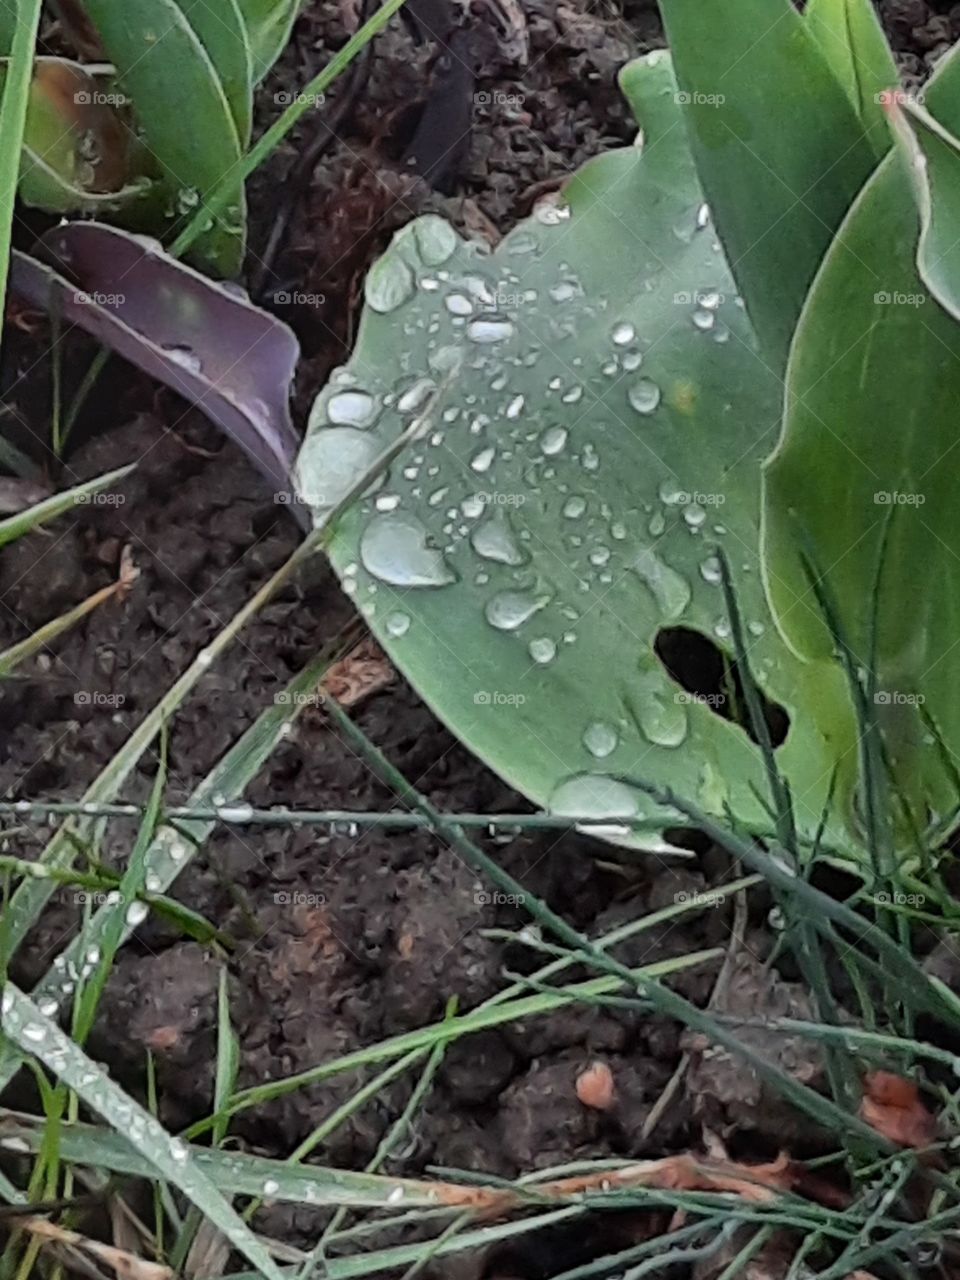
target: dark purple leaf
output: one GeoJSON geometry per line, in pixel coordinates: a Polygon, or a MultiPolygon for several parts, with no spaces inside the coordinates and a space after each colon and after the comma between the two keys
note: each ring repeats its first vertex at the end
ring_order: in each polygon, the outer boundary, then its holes
{"type": "Polygon", "coordinates": [[[78,326],[198,407],[242,447],[264,476],[286,497],[291,493],[290,472],[301,441],[290,417],[289,394],[299,354],[298,340],[287,326],[252,303],[240,289],[211,280],[169,256],[156,241],[95,222],[73,222],[51,230],[39,244],[52,265],[16,251],[12,257],[11,288],[26,300],[48,311],[56,304],[64,321],[78,326]]]}

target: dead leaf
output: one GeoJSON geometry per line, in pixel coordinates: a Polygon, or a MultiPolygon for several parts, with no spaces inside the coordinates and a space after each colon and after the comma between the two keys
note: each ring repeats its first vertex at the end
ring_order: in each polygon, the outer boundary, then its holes
{"type": "Polygon", "coordinates": [[[321,682],[321,688],[330,694],[344,708],[352,707],[392,683],[397,672],[371,635],[367,635],[344,657],[330,667],[321,682]]]}
{"type": "Polygon", "coordinates": [[[915,1083],[893,1073],[877,1071],[867,1075],[860,1113],[864,1121],[883,1136],[899,1145],[916,1148],[929,1146],[937,1141],[937,1120],[927,1109],[921,1100],[919,1091],[915,1083]]]}
{"type": "Polygon", "coordinates": [[[60,1226],[43,1217],[31,1217],[18,1220],[18,1226],[33,1235],[57,1244],[71,1246],[103,1262],[112,1268],[120,1280],[175,1280],[175,1272],[167,1266],[151,1262],[131,1253],[89,1238],[60,1226]]]}

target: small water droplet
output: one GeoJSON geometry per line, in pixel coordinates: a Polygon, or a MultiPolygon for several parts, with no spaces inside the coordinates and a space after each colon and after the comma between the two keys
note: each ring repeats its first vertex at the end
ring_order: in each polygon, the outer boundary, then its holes
{"type": "Polygon", "coordinates": [[[639,711],[639,721],[641,730],[646,738],[655,745],[671,748],[679,747],[687,736],[687,717],[684,705],[674,698],[668,699],[655,692],[650,692],[643,695],[643,701],[639,711]]]}
{"type": "Polygon", "coordinates": [[[585,513],[587,504],[585,499],[581,496],[577,495],[572,495],[565,503],[563,507],[563,514],[566,519],[578,519],[585,513]]]}
{"type": "Polygon", "coordinates": [[[554,641],[547,637],[540,637],[532,640],[528,646],[528,651],[533,661],[541,665],[547,664],[555,658],[557,646],[554,641]]]}
{"type": "Polygon", "coordinates": [[[706,582],[712,585],[718,585],[722,580],[721,566],[719,558],[715,556],[711,556],[701,563],[700,568],[701,575],[706,582]]]}
{"type": "Polygon", "coordinates": [[[473,530],[470,539],[473,549],[483,558],[511,566],[518,566],[526,562],[527,556],[517,545],[506,516],[498,512],[473,530]]]}
{"type": "Polygon", "coordinates": [[[620,346],[625,346],[632,342],[636,336],[636,332],[634,326],[628,322],[621,322],[615,326],[612,332],[612,340],[615,345],[620,346]]]}
{"type": "Polygon", "coordinates": [[[478,473],[486,473],[494,461],[496,454],[495,447],[489,446],[482,449],[475,454],[471,460],[470,465],[473,470],[478,473]]]}
{"type": "Polygon", "coordinates": [[[401,414],[412,414],[418,412],[427,402],[430,396],[436,389],[436,385],[430,378],[419,378],[397,398],[396,407],[401,414]]]}
{"type": "Polygon", "coordinates": [[[653,413],[658,407],[661,401],[661,392],[659,386],[648,378],[641,378],[628,389],[628,399],[631,406],[639,413],[646,415],[653,413]]]}
{"type": "Polygon", "coordinates": [[[546,429],[541,435],[539,441],[539,447],[546,456],[554,456],[562,452],[568,438],[567,429],[561,426],[554,425],[546,429]]]}
{"type": "Polygon", "coordinates": [[[474,310],[472,302],[463,294],[454,293],[447,296],[443,302],[447,310],[451,315],[463,317],[472,315],[474,310]]]}
{"type": "Polygon", "coordinates": [[[619,744],[619,734],[613,726],[605,722],[595,721],[588,725],[582,736],[582,742],[585,748],[596,758],[604,758],[612,753],[619,744]]]}
{"type": "Polygon", "coordinates": [[[716,317],[714,312],[706,308],[701,306],[694,311],[692,317],[694,326],[700,330],[705,332],[713,329],[716,322],[716,317]]]}
{"type": "Polygon", "coordinates": [[[142,923],[148,916],[148,909],[147,904],[138,900],[130,903],[126,913],[126,923],[132,927],[135,927],[142,923]]]}

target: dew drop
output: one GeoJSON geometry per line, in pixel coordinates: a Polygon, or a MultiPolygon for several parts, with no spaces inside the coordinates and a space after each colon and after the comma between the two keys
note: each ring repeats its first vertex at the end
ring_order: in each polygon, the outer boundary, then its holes
{"type": "Polygon", "coordinates": [[[429,378],[419,378],[399,396],[396,403],[397,410],[402,414],[412,414],[418,412],[427,402],[430,396],[436,389],[436,384],[429,378]]]}
{"type": "Polygon", "coordinates": [[[303,446],[297,468],[299,492],[306,503],[316,510],[322,511],[334,507],[372,466],[379,454],[380,447],[375,437],[361,431],[346,427],[335,427],[311,433],[307,438],[303,446]]]}
{"type": "Polygon", "coordinates": [[[470,465],[473,470],[478,473],[486,473],[494,462],[496,454],[495,448],[490,445],[477,452],[471,460],[470,465]]]}
{"type": "Polygon", "coordinates": [[[722,580],[721,566],[719,558],[715,556],[711,556],[700,565],[700,571],[701,575],[706,582],[712,585],[718,585],[722,580]]]}
{"type": "Polygon", "coordinates": [[[634,326],[627,322],[621,322],[615,326],[612,332],[612,340],[615,345],[620,346],[626,346],[634,340],[636,333],[634,326]]]}
{"type": "Polygon", "coordinates": [[[514,326],[510,319],[493,314],[489,314],[485,316],[472,319],[468,324],[466,330],[467,337],[473,342],[479,344],[491,344],[504,341],[512,336],[514,332],[514,326]]]}
{"type": "Polygon", "coordinates": [[[445,562],[442,552],[428,545],[426,529],[418,519],[406,513],[388,513],[373,516],[367,524],[360,541],[360,555],[366,570],[381,581],[395,586],[416,587],[439,587],[454,582],[455,576],[445,562]]]}
{"type": "Polygon", "coordinates": [[[463,294],[455,293],[447,296],[444,301],[445,308],[451,315],[461,317],[469,316],[473,314],[473,303],[463,294]]]}
{"type": "Polygon", "coordinates": [[[628,389],[628,399],[631,406],[639,413],[646,415],[653,413],[659,406],[661,399],[661,392],[659,386],[651,380],[646,378],[641,378],[628,389]]]}
{"type": "Polygon", "coordinates": [[[546,596],[536,596],[529,592],[503,591],[493,596],[488,602],[485,608],[485,616],[490,625],[499,630],[512,631],[518,628],[549,602],[546,596]]]}
{"type": "Polygon", "coordinates": [[[375,311],[384,314],[394,311],[406,301],[414,292],[414,278],[409,266],[398,253],[389,251],[371,267],[366,277],[364,289],[367,303],[375,311]]]}
{"type": "Polygon", "coordinates": [[[427,266],[438,266],[447,261],[457,247],[457,234],[446,220],[434,214],[425,214],[413,223],[413,234],[417,249],[422,260],[427,266]]]}
{"type": "Polygon", "coordinates": [[[539,441],[539,447],[546,456],[555,456],[562,452],[568,439],[568,433],[565,427],[554,425],[546,429],[541,435],[539,441]]]}
{"type": "Polygon", "coordinates": [[[583,515],[586,510],[587,504],[585,499],[579,495],[573,495],[567,499],[562,510],[564,517],[568,519],[578,519],[583,515]]]}
{"type": "Polygon", "coordinates": [[[373,397],[363,390],[350,390],[335,393],[327,403],[326,410],[329,421],[335,424],[356,427],[365,427],[371,424],[376,415],[376,403],[373,397]]]}
{"type": "Polygon", "coordinates": [[[599,759],[604,758],[612,753],[619,744],[619,734],[613,726],[605,722],[595,721],[588,725],[582,736],[582,742],[585,748],[595,757],[599,759]]]}
{"type": "Polygon", "coordinates": [[[654,745],[672,748],[680,746],[687,736],[687,719],[685,707],[676,700],[668,700],[655,693],[644,694],[644,699],[639,711],[639,724],[644,736],[654,745]]]}
{"type": "Polygon", "coordinates": [[[579,774],[566,779],[557,786],[550,797],[548,808],[550,812],[558,816],[590,820],[597,819],[634,818],[639,812],[639,794],[626,784],[607,776],[592,774],[579,774]]]}
{"type": "Polygon", "coordinates": [[[638,552],[631,566],[648,588],[665,618],[674,619],[680,616],[689,602],[691,594],[690,586],[684,578],[669,566],[652,550],[652,549],[646,548],[638,552]]]}
{"type": "Polygon", "coordinates": [[[126,913],[126,923],[132,927],[136,927],[140,924],[147,918],[148,912],[147,904],[138,900],[130,903],[126,913]]]}
{"type": "Polygon", "coordinates": [[[554,641],[547,637],[540,637],[531,641],[528,646],[528,651],[532,660],[541,665],[546,665],[554,659],[557,647],[554,641]]]}
{"type": "Polygon", "coordinates": [[[476,553],[485,559],[512,566],[518,566],[526,562],[527,557],[517,545],[506,517],[500,514],[496,514],[474,529],[470,537],[471,544],[476,553]]]}

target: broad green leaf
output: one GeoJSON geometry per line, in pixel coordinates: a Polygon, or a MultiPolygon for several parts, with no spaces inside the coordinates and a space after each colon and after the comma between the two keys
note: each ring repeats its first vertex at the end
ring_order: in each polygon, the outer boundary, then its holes
{"type": "Polygon", "coordinates": [[[890,148],[891,140],[883,109],[884,96],[899,85],[899,74],[889,46],[871,0],[809,0],[804,16],[806,27],[816,42],[827,64],[848,95],[863,129],[867,135],[877,159],[881,159],[890,148]]]}
{"type": "Polygon", "coordinates": [[[238,0],[179,0],[180,6],[200,39],[214,66],[230,106],[242,148],[249,144],[252,124],[253,88],[252,57],[247,28],[238,0]]]}
{"type": "Polygon", "coordinates": [[[875,153],[848,98],[790,0],[661,0],[661,10],[685,105],[684,116],[701,181],[736,280],[767,356],[781,371],[806,292],[840,222],[875,163],[875,153]]]}
{"type": "MultiPolygon", "coordinates": [[[[792,347],[783,437],[765,469],[763,562],[769,594],[782,632],[797,651],[816,660],[832,645],[815,606],[803,557],[804,545],[835,600],[844,633],[863,665],[876,665],[877,714],[900,785],[918,811],[944,812],[956,799],[927,722],[932,720],[950,752],[960,750],[960,702],[956,699],[955,654],[960,616],[960,533],[953,518],[960,377],[960,327],[929,294],[916,265],[920,225],[908,163],[900,150],[888,157],[851,209],[812,289],[792,347]]],[[[953,54],[927,92],[930,107],[948,128],[960,124],[960,60],[953,54]]]]}
{"type": "MultiPolygon", "coordinates": [[[[405,450],[378,488],[352,507],[337,527],[330,553],[341,578],[384,645],[427,702],[478,755],[532,800],[559,813],[586,818],[644,816],[650,802],[618,779],[637,774],[748,823],[763,823],[761,762],[746,733],[672,680],[654,649],[685,627],[729,655],[730,647],[714,544],[723,544],[734,566],[757,674],[769,698],[786,707],[794,722],[777,755],[793,786],[803,828],[816,827],[836,767],[842,798],[853,784],[855,731],[843,681],[834,663],[801,664],[785,648],[771,623],[758,573],[759,465],[775,442],[782,384],[762,358],[709,221],[679,118],[669,58],[655,53],[626,69],[623,83],[643,126],[646,145],[612,152],[589,163],[567,186],[566,201],[543,205],[491,254],[430,215],[403,229],[369,275],[356,352],[316,402],[298,464],[300,492],[321,519],[422,413],[424,437],[405,450]]],[[[831,837],[844,839],[835,813],[831,837]]]]}
{"type": "Polygon", "coordinates": [[[177,0],[86,0],[86,7],[115,66],[122,86],[132,99],[146,143],[161,168],[170,194],[172,214],[185,215],[195,210],[225,176],[237,172],[235,194],[224,218],[216,218],[194,246],[193,255],[216,275],[235,275],[242,263],[245,230],[244,193],[239,171],[242,146],[224,85],[211,58],[177,0]]]}
{"type": "Polygon", "coordinates": [[[919,272],[925,284],[939,303],[956,318],[960,320],[960,239],[957,234],[960,223],[960,141],[922,108],[913,103],[891,103],[891,117],[914,181],[915,194],[921,218],[921,230],[917,259],[919,272]]]}
{"type": "MultiPolygon", "coordinates": [[[[136,171],[141,157],[117,106],[107,100],[111,94],[79,65],[60,58],[40,58],[35,61],[21,160],[19,194],[25,203],[56,213],[83,212],[120,214],[148,204],[152,183],[136,171]]],[[[5,73],[0,67],[0,83],[5,73]]]]}
{"type": "Polygon", "coordinates": [[[276,61],[289,39],[293,24],[302,5],[302,0],[239,0],[239,5],[248,29],[251,50],[254,82],[259,82],[276,61]]]}

